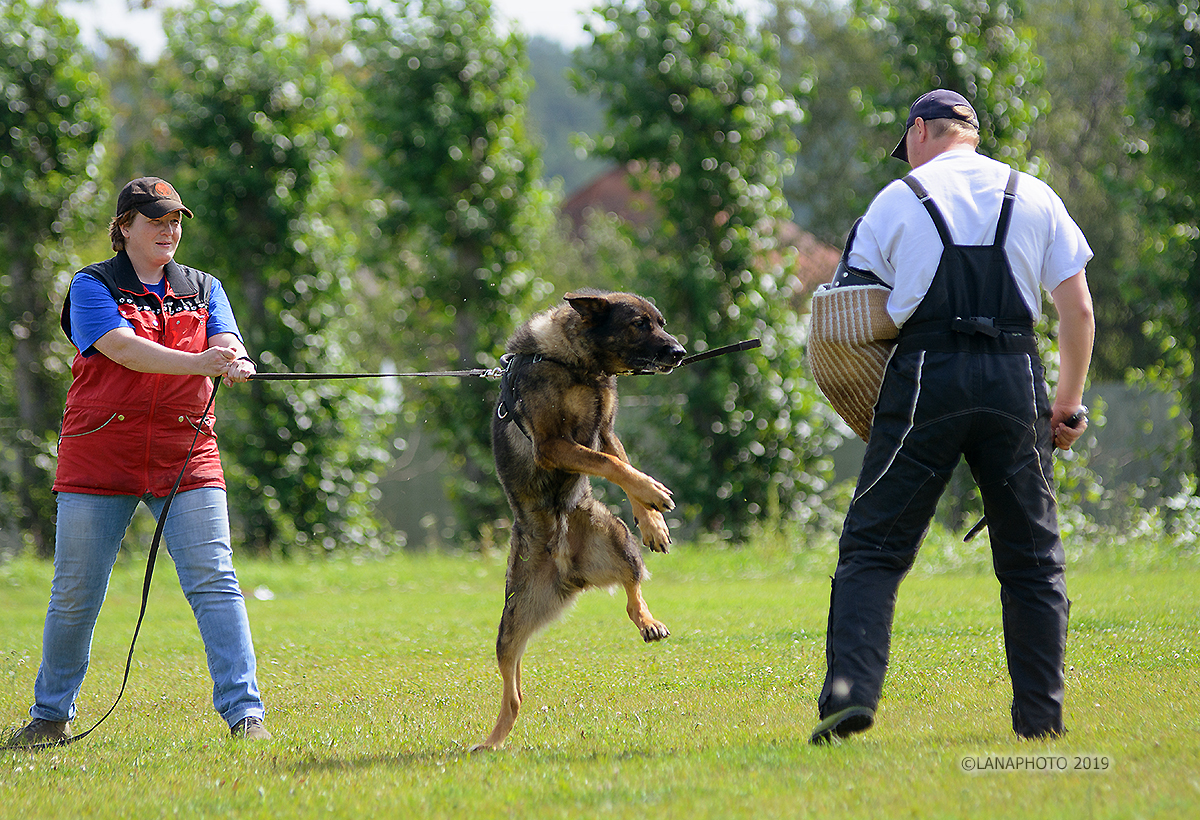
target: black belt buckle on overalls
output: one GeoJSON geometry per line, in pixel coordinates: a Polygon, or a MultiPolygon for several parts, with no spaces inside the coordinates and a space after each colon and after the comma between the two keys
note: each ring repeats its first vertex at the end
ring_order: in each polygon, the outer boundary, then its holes
{"type": "Polygon", "coordinates": [[[951,320],[950,326],[953,331],[971,335],[982,334],[992,338],[998,338],[1002,332],[995,325],[995,320],[990,317],[971,317],[967,318],[957,317],[951,320]]]}

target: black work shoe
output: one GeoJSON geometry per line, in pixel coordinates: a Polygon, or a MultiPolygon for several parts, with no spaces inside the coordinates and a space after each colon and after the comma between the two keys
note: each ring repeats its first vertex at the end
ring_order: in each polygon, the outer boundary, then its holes
{"type": "Polygon", "coordinates": [[[834,713],[820,722],[814,729],[810,738],[810,743],[816,745],[832,743],[835,738],[840,738],[869,729],[874,724],[874,710],[865,706],[851,706],[834,713]]]}
{"type": "Polygon", "coordinates": [[[234,724],[231,728],[231,736],[236,738],[255,739],[269,739],[273,736],[264,728],[261,718],[254,716],[249,716],[234,724]]]}
{"type": "Polygon", "coordinates": [[[30,747],[45,744],[55,745],[64,743],[71,738],[71,734],[69,722],[58,722],[35,718],[26,725],[12,734],[4,744],[5,748],[14,748],[30,747]]]}

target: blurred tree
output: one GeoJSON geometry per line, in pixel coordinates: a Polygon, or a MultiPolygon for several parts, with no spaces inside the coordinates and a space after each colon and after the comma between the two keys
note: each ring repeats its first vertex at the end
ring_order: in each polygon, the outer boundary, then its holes
{"type": "MultiPolygon", "coordinates": [[[[224,3],[196,0],[189,7],[165,12],[167,49],[155,74],[169,102],[169,115],[158,124],[166,140],[165,162],[172,168],[172,179],[197,215],[186,227],[179,260],[214,273],[225,282],[249,350],[264,371],[358,371],[346,349],[345,338],[355,330],[356,315],[345,307],[357,237],[331,219],[337,213],[336,186],[346,171],[337,151],[347,140],[352,90],[329,56],[339,52],[345,36],[323,22],[306,30],[283,29],[257,2],[224,3]]],[[[319,381],[253,382],[223,392],[226,467],[235,490],[230,493],[231,513],[247,548],[284,555],[384,547],[372,507],[387,454],[382,447],[389,415],[380,386],[371,382],[319,381]]]]}
{"type": "Polygon", "coordinates": [[[595,44],[577,53],[576,86],[598,96],[607,106],[607,127],[591,150],[636,170],[635,181],[653,193],[662,210],[662,221],[640,239],[643,259],[637,287],[658,302],[672,330],[693,353],[748,338],[762,338],[762,351],[715,358],[637,387],[657,396],[658,454],[637,459],[675,491],[681,517],[725,537],[743,537],[757,520],[807,515],[826,479],[818,454],[836,437],[830,411],[804,373],[802,325],[795,306],[799,282],[787,272],[788,256],[778,243],[779,229],[789,215],[781,190],[788,167],[781,154],[795,151],[790,129],[802,115],[794,100],[780,89],[777,38],[755,34],[728,0],[647,0],[641,3],[608,2],[597,9],[603,20],[587,25],[595,44]]]}
{"type": "Polygon", "coordinates": [[[102,138],[109,122],[103,103],[103,83],[80,44],[78,26],[60,13],[56,2],[11,1],[0,8],[0,260],[0,319],[6,332],[0,334],[0,356],[10,365],[0,369],[0,530],[15,524],[23,542],[47,557],[53,552],[54,505],[51,490],[57,434],[74,350],[59,329],[58,317],[70,272],[80,266],[71,237],[96,231],[99,220],[102,138]]]}
{"type": "Polygon", "coordinates": [[[533,84],[528,101],[529,129],[540,137],[544,176],[548,179],[561,176],[564,189],[569,193],[607,168],[602,160],[587,157],[574,143],[575,135],[597,131],[603,122],[603,112],[595,100],[575,93],[565,75],[571,64],[571,55],[558,43],[534,36],[528,46],[530,76],[533,84]]]}
{"type": "Polygon", "coordinates": [[[892,159],[883,160],[896,144],[895,131],[874,127],[862,113],[861,88],[881,85],[883,64],[872,32],[851,24],[851,10],[845,0],[775,0],[763,27],[781,40],[780,68],[783,87],[794,90],[807,115],[792,127],[800,148],[795,158],[795,169],[785,182],[785,191],[797,222],[818,237],[840,249],[851,225],[877,191],[880,175],[875,171],[881,162],[897,175],[903,168],[892,159]]]}
{"type": "Polygon", "coordinates": [[[902,164],[887,160],[913,100],[924,91],[939,87],[954,89],[972,101],[981,122],[981,152],[1033,174],[1040,170],[1036,157],[1029,156],[1030,136],[1034,125],[1050,106],[1043,84],[1043,65],[1035,49],[1035,35],[1025,18],[1023,0],[957,0],[905,2],[886,0],[852,0],[852,26],[870,33],[881,63],[880,82],[858,89],[857,104],[870,124],[881,127],[892,141],[877,149],[875,168],[878,188],[905,172],[902,164]]]}
{"type": "Polygon", "coordinates": [[[1136,163],[1127,155],[1126,146],[1131,138],[1131,124],[1126,120],[1129,101],[1128,80],[1131,63],[1132,21],[1121,5],[1103,0],[1031,0],[1029,21],[1038,34],[1038,49],[1045,63],[1044,87],[1054,105],[1032,131],[1031,152],[1044,160],[1042,178],[1053,185],[1084,232],[1095,255],[1087,268],[1096,314],[1097,331],[1090,381],[1121,381],[1129,367],[1145,367],[1154,357],[1154,344],[1141,332],[1142,317],[1122,292],[1122,279],[1137,269],[1141,227],[1130,204],[1135,192],[1136,163]]]}
{"type": "MultiPolygon", "coordinates": [[[[105,79],[108,91],[104,103],[112,118],[112,126],[106,145],[110,181],[115,186],[123,186],[128,180],[154,173],[146,169],[153,167],[164,148],[167,135],[161,126],[167,114],[168,100],[156,92],[155,67],[143,61],[136,47],[124,39],[112,38],[105,40],[96,57],[98,67],[105,79]]],[[[109,244],[105,235],[104,247],[108,249],[109,244]]]]}
{"type": "Polygon", "coordinates": [[[1187,471],[1194,477],[1200,472],[1200,451],[1196,442],[1200,425],[1200,382],[1194,373],[1200,349],[1200,63],[1200,2],[1195,0],[1125,0],[1133,19],[1139,52],[1132,79],[1137,86],[1137,116],[1149,133],[1148,139],[1132,142],[1131,149],[1146,160],[1141,194],[1142,212],[1147,227],[1141,272],[1127,282],[1134,303],[1143,311],[1145,331],[1159,346],[1157,361],[1142,371],[1142,376],[1177,393],[1191,425],[1190,439],[1183,443],[1187,471]]]}
{"type": "MultiPolygon", "coordinates": [[[[981,4],[859,4],[853,8],[841,0],[775,0],[767,25],[784,41],[782,69],[786,84],[798,84],[808,117],[794,129],[803,148],[787,190],[799,222],[820,237],[840,246],[851,223],[888,178],[902,174],[907,168],[888,156],[896,141],[897,126],[877,127],[871,124],[903,116],[907,105],[926,84],[892,94],[898,109],[883,116],[875,103],[863,104],[864,89],[874,94],[899,77],[927,76],[926,83],[964,80],[1033,56],[1021,53],[972,65],[980,56],[979,42],[991,43],[993,50],[1022,36],[1020,5],[1008,4],[964,26],[981,4]],[[916,25],[930,29],[915,39],[907,34],[916,25]],[[912,57],[908,64],[895,55],[900,50],[912,57]],[[859,20],[856,15],[873,10],[876,16],[859,20]],[[947,73],[944,65],[962,66],[947,73]],[[944,45],[932,46],[939,35],[944,45]]],[[[1122,6],[1101,0],[1027,0],[1023,26],[1036,32],[1043,90],[1032,97],[1041,114],[1028,128],[1028,157],[1035,158],[1038,174],[1055,187],[1086,234],[1095,253],[1088,276],[1096,305],[1098,331],[1092,369],[1093,380],[1121,380],[1128,366],[1145,364],[1154,349],[1141,332],[1141,320],[1120,292],[1122,272],[1135,268],[1140,229],[1128,204],[1132,195],[1134,163],[1124,154],[1130,130],[1125,118],[1132,23],[1122,6]],[[1037,103],[1037,99],[1053,100],[1053,108],[1037,103]]],[[[1026,93],[1038,74],[1026,76],[1026,93]]],[[[986,101],[979,108],[995,108],[986,101]]]]}
{"type": "MultiPolygon", "coordinates": [[[[913,100],[923,92],[940,87],[955,89],[971,101],[980,119],[980,152],[1036,175],[1044,170],[1038,158],[1029,154],[1031,132],[1050,105],[1043,84],[1043,65],[1035,50],[1035,35],[1025,19],[1023,1],[963,0],[896,2],[889,0],[853,0],[852,26],[870,34],[882,61],[881,82],[858,89],[859,104],[869,123],[883,129],[888,135],[873,167],[878,187],[907,172],[907,166],[889,157],[913,100]]],[[[942,502],[937,517],[950,528],[959,529],[980,513],[982,505],[966,465],[960,465],[942,502]]],[[[1057,356],[1047,356],[1047,370],[1055,371],[1057,356]]]]}
{"type": "MultiPolygon", "coordinates": [[[[401,360],[419,369],[495,367],[510,331],[550,297],[549,285],[533,272],[540,239],[553,226],[553,210],[547,190],[541,185],[538,151],[526,128],[529,88],[524,39],[496,33],[490,0],[397,0],[393,2],[355,2],[354,41],[364,60],[363,103],[369,171],[378,187],[372,247],[363,249],[394,311],[393,343],[401,360]]],[[[491,464],[490,423],[496,385],[478,378],[414,381],[407,384],[406,421],[432,430],[451,463],[446,490],[462,528],[474,537],[508,512],[491,464]]]]}

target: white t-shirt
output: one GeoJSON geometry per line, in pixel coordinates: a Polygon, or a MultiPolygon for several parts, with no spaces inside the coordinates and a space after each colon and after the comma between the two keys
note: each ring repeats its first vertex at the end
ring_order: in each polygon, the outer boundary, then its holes
{"type": "MultiPolygon", "coordinates": [[[[929,288],[940,261],[942,244],[930,214],[907,185],[899,178],[884,188],[872,202],[857,232],[848,261],[850,267],[872,271],[893,288],[887,310],[899,327],[913,314],[929,288]]],[[[1013,211],[1004,247],[1018,288],[1036,323],[1041,314],[1040,286],[1051,292],[1065,280],[1082,271],[1093,254],[1083,234],[1051,187],[1035,177],[1020,173],[1013,211]]],[[[993,242],[1010,167],[965,147],[944,152],[912,171],[945,219],[952,239],[958,245],[989,245],[993,242]]]]}

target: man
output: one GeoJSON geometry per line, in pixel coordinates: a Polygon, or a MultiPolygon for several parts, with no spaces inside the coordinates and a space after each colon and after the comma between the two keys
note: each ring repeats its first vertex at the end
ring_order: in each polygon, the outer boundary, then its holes
{"type": "Polygon", "coordinates": [[[1001,595],[1006,652],[1013,689],[1012,726],[1023,739],[1063,734],[1063,670],[1068,608],[1052,478],[1052,448],[1069,448],[1087,427],[1081,402],[1093,345],[1094,321],[1084,268],[1092,252],[1058,196],[1043,182],[978,154],[979,122],[971,105],[960,94],[941,88],[920,96],[911,106],[903,137],[892,154],[912,166],[912,174],[883,188],[860,223],[847,260],[851,268],[872,272],[889,285],[888,310],[901,333],[884,375],[862,468],[839,543],[839,560],[832,584],[827,640],[827,675],[818,701],[821,719],[810,740],[820,744],[872,727],[888,660],[892,621],[898,585],[912,565],[938,501],[961,456],[966,458],[981,492],[1001,595]],[[1050,291],[1059,319],[1060,372],[1057,389],[1050,403],[1033,331],[1041,310],[1040,288],[1050,291]]]}

